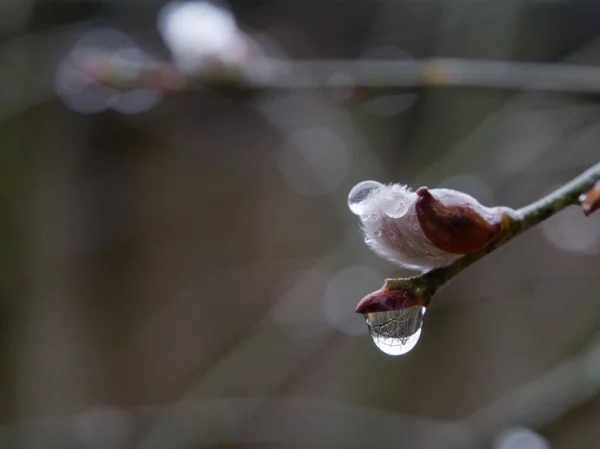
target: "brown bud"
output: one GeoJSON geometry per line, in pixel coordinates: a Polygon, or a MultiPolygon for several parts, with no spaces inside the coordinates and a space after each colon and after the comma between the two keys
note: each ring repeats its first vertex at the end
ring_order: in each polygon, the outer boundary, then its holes
{"type": "Polygon", "coordinates": [[[588,216],[600,207],[600,182],[597,182],[593,187],[580,197],[581,206],[585,215],[588,216]]]}
{"type": "Polygon", "coordinates": [[[421,187],[416,192],[419,197],[415,206],[418,219],[422,229],[427,238],[438,248],[451,254],[467,254],[477,251],[490,242],[501,236],[504,211],[503,208],[489,208],[482,205],[472,197],[459,191],[444,189],[436,189],[430,190],[426,187],[421,187]]]}
{"type": "Polygon", "coordinates": [[[416,306],[426,306],[426,299],[420,291],[416,290],[404,290],[400,289],[390,290],[384,287],[367,295],[360,301],[356,308],[356,313],[367,314],[377,312],[384,312],[394,310],[399,310],[416,306]]]}

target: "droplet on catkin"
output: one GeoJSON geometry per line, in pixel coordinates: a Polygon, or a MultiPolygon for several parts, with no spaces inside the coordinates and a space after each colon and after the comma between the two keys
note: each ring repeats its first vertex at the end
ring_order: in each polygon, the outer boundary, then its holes
{"type": "Polygon", "coordinates": [[[348,198],[348,206],[353,213],[357,215],[362,215],[366,209],[368,197],[379,190],[382,184],[376,181],[362,181],[353,187],[349,193],[348,198]]]}

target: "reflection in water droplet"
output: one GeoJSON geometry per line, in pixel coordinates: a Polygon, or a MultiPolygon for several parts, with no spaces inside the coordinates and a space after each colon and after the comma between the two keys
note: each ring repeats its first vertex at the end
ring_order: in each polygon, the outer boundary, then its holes
{"type": "Polygon", "coordinates": [[[373,193],[374,193],[383,185],[376,181],[362,181],[353,187],[349,193],[348,198],[348,206],[353,213],[357,215],[361,215],[365,212],[367,198],[373,193]]]}
{"type": "Polygon", "coordinates": [[[414,306],[400,310],[396,310],[381,312],[372,312],[365,315],[370,334],[375,344],[380,350],[389,355],[401,355],[407,353],[415,347],[420,337],[422,328],[424,314],[426,309],[420,306],[414,306]]]}

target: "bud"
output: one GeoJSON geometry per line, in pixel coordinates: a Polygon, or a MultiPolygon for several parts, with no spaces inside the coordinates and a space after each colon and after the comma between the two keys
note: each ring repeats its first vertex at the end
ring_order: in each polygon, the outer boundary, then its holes
{"type": "Polygon", "coordinates": [[[596,210],[600,207],[600,182],[598,182],[585,193],[580,196],[579,199],[583,211],[586,216],[590,215],[596,210]]]}
{"type": "Polygon", "coordinates": [[[411,307],[426,307],[429,302],[429,298],[425,296],[422,290],[406,288],[407,289],[389,289],[384,286],[383,288],[367,295],[360,301],[356,308],[356,313],[365,314],[405,309],[411,307]]]}
{"type": "Polygon", "coordinates": [[[355,311],[364,315],[371,338],[377,347],[386,354],[395,356],[404,354],[412,350],[419,340],[423,324],[423,320],[429,300],[421,289],[407,289],[389,290],[385,287],[368,295],[361,300],[355,311]]]}
{"type": "Polygon", "coordinates": [[[425,271],[450,264],[462,256],[477,251],[492,241],[501,237],[506,229],[507,219],[510,209],[501,207],[489,208],[482,205],[469,195],[453,190],[420,188],[415,192],[406,186],[397,184],[384,185],[374,181],[362,181],[349,192],[348,203],[352,212],[360,216],[365,243],[377,254],[401,266],[425,271]]]}

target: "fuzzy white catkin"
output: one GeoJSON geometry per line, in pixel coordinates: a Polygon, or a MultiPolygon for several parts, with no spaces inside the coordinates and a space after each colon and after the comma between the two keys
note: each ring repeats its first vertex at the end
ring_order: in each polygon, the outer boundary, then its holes
{"type": "Polygon", "coordinates": [[[416,193],[406,186],[398,184],[389,184],[372,190],[361,204],[362,208],[360,215],[365,242],[375,253],[388,260],[403,267],[425,271],[430,269],[447,265],[458,259],[460,255],[449,253],[434,246],[424,233],[418,219],[415,205],[419,197],[416,193]]]}

